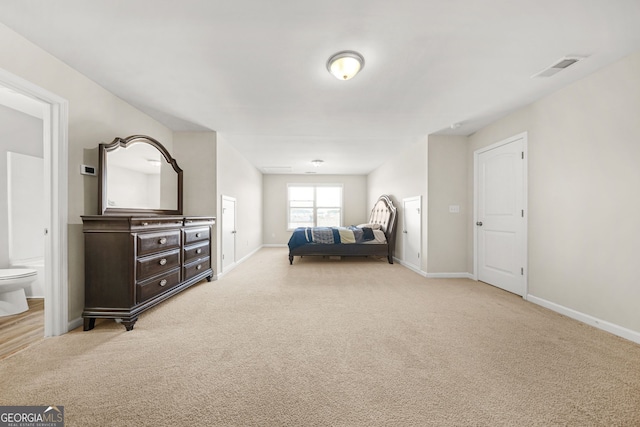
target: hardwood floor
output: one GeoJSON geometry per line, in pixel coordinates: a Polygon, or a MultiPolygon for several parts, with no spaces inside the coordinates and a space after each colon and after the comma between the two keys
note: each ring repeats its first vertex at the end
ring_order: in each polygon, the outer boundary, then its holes
{"type": "Polygon", "coordinates": [[[28,298],[29,310],[13,316],[0,317],[0,360],[1,360],[44,338],[44,298],[28,298]]]}

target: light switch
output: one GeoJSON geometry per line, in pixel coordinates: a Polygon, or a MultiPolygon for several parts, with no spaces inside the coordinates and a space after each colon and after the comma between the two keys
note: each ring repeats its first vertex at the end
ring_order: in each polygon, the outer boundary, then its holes
{"type": "Polygon", "coordinates": [[[459,213],[460,211],[460,206],[458,205],[449,205],[449,213],[459,213]]]}

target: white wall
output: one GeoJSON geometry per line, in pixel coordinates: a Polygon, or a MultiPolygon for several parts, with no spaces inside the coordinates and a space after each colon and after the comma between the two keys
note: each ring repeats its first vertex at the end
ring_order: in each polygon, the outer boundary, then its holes
{"type": "Polygon", "coordinates": [[[69,197],[68,207],[69,271],[69,316],[70,322],[80,317],[84,304],[84,275],[82,226],[81,215],[97,213],[97,178],[85,176],[79,174],[81,164],[88,164],[98,167],[97,147],[100,142],[110,142],[117,136],[124,137],[135,134],[145,134],[156,138],[172,152],[172,131],[149,117],[33,44],[4,25],[0,23],[0,68],[43,88],[69,101],[68,193],[69,197]]]}
{"type": "Polygon", "coordinates": [[[236,198],[236,259],[239,261],[262,246],[262,174],[226,142],[223,135],[211,132],[174,132],[175,159],[184,171],[184,214],[190,215],[217,216],[215,231],[216,236],[212,250],[212,263],[215,275],[220,273],[222,264],[220,257],[221,225],[221,199],[222,195],[236,198]]]}
{"type": "MultiPolygon", "coordinates": [[[[217,136],[216,132],[175,132],[173,137],[174,145],[174,151],[173,155],[183,172],[183,213],[188,216],[217,216],[217,165],[217,136]]],[[[211,256],[214,275],[219,273],[217,242],[219,238],[214,238],[211,256]]],[[[214,237],[218,231],[219,225],[214,226],[214,237]]]]}
{"type": "Polygon", "coordinates": [[[217,136],[215,132],[173,132],[174,149],[173,156],[181,169],[183,169],[183,211],[184,215],[201,216],[216,216],[216,210],[216,152],[217,136]]]}
{"type": "Polygon", "coordinates": [[[322,183],[343,184],[343,221],[345,226],[360,224],[366,222],[373,204],[367,203],[367,178],[363,175],[274,175],[268,174],[263,177],[264,216],[263,235],[264,244],[287,244],[292,232],[287,230],[287,184],[292,183],[322,183]]]}
{"type": "MultiPolygon", "coordinates": [[[[223,135],[219,135],[217,151],[218,159],[218,184],[217,188],[218,206],[218,217],[222,219],[222,196],[232,197],[236,199],[236,221],[235,225],[236,253],[236,261],[240,261],[247,256],[262,246],[263,236],[263,174],[256,168],[234,148],[227,142],[223,135]]],[[[220,245],[221,238],[217,241],[220,245]]]]}
{"type": "Polygon", "coordinates": [[[7,170],[7,152],[14,152],[43,158],[43,127],[42,120],[18,111],[0,105],[0,268],[9,268],[8,217],[7,170]]]}
{"type": "MultiPolygon", "coordinates": [[[[598,72],[496,122],[470,137],[468,160],[472,165],[473,151],[524,131],[528,132],[529,203],[528,222],[529,245],[529,295],[640,333],[640,321],[637,259],[640,252],[640,222],[637,215],[640,210],[640,142],[640,53],[636,53],[598,72]]],[[[472,227],[468,226],[468,241],[472,242],[472,227]]],[[[472,194],[472,179],[467,190],[472,194]]]]}
{"type": "Polygon", "coordinates": [[[398,210],[398,220],[395,249],[395,257],[401,260],[403,259],[403,222],[402,199],[417,196],[422,196],[422,247],[421,270],[427,272],[427,244],[428,240],[427,219],[427,168],[428,160],[427,137],[425,139],[414,144],[408,148],[392,157],[385,163],[369,174],[367,178],[368,191],[367,204],[370,210],[380,195],[385,194],[389,195],[398,210]]]}
{"type": "Polygon", "coordinates": [[[467,223],[473,219],[473,204],[469,204],[467,195],[468,187],[467,182],[468,166],[467,162],[468,138],[461,136],[430,135],[428,139],[428,228],[427,273],[449,273],[453,274],[468,273],[467,266],[467,223]],[[451,213],[448,208],[453,205],[459,207],[459,213],[451,213]]]}

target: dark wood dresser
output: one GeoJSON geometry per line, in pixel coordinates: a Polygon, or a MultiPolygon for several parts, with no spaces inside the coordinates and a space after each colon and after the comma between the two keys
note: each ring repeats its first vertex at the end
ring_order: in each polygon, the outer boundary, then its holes
{"type": "Polygon", "coordinates": [[[189,217],[178,215],[155,215],[151,216],[131,215],[94,215],[82,217],[85,247],[85,307],[83,313],[85,332],[94,328],[96,318],[111,318],[122,323],[127,331],[131,330],[141,313],[204,279],[211,281],[213,274],[211,258],[214,217],[189,217]]]}

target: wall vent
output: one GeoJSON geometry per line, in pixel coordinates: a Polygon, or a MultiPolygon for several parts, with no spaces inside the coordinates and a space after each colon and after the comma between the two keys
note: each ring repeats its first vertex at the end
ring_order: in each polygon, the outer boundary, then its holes
{"type": "Polygon", "coordinates": [[[531,76],[531,78],[550,77],[565,69],[579,61],[585,58],[582,56],[566,56],[558,60],[554,64],[531,76]]]}

